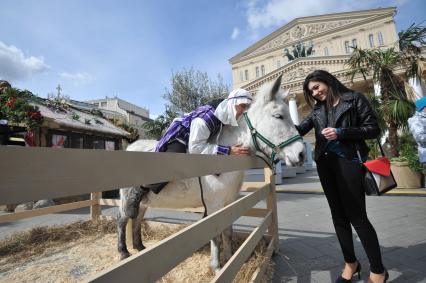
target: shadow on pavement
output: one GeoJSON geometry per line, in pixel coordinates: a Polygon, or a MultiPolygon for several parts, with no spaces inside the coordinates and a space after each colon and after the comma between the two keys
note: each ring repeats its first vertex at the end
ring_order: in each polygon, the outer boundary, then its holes
{"type": "MultiPolygon", "coordinates": [[[[318,282],[333,282],[341,273],[344,263],[343,259],[337,239],[334,233],[329,233],[299,230],[279,229],[280,241],[280,251],[274,254],[273,259],[275,266],[275,270],[273,282],[295,282],[299,283],[318,282]]],[[[390,274],[390,278],[389,282],[425,282],[426,278],[426,242],[404,247],[385,247],[381,246],[383,261],[390,274]]],[[[361,280],[354,277],[352,282],[367,282],[369,274],[369,263],[361,244],[358,240],[355,240],[354,243],[357,256],[362,265],[361,280]]],[[[357,239],[355,234],[353,239],[357,239]]]]}

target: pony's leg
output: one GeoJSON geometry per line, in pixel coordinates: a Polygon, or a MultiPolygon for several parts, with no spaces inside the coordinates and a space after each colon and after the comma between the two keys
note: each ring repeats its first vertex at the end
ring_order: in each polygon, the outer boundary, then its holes
{"type": "MultiPolygon", "coordinates": [[[[210,266],[212,271],[217,272],[220,270],[220,252],[221,234],[220,234],[216,236],[210,241],[211,247],[211,257],[210,266]]],[[[211,214],[217,211],[222,207],[224,207],[223,203],[218,202],[218,200],[213,197],[208,197],[207,193],[205,198],[208,214],[211,214]],[[210,201],[213,199],[215,202],[210,201]]]]}
{"type": "Polygon", "coordinates": [[[215,237],[210,241],[211,245],[211,259],[210,266],[212,271],[217,272],[220,270],[220,240],[221,238],[220,233],[219,235],[215,237]]]}
{"type": "Polygon", "coordinates": [[[139,251],[140,251],[146,248],[145,247],[142,242],[141,231],[141,222],[147,208],[145,206],[141,206],[139,210],[139,213],[136,219],[132,222],[133,238],[133,248],[139,251]]]}
{"type": "Polygon", "coordinates": [[[144,193],[143,189],[136,187],[132,187],[130,188],[124,188],[120,189],[120,197],[121,201],[117,218],[118,247],[120,255],[121,260],[130,256],[126,243],[126,226],[129,218],[135,219],[139,214],[139,210],[140,202],[144,193]]]}
{"type": "Polygon", "coordinates": [[[126,241],[126,227],[129,217],[122,213],[121,208],[117,216],[117,222],[118,242],[118,251],[120,254],[120,260],[124,259],[130,256],[130,254],[127,248],[126,241]]]}
{"type": "Polygon", "coordinates": [[[121,200],[121,206],[123,210],[123,211],[126,215],[127,216],[133,219],[137,218],[139,214],[140,204],[142,198],[146,193],[146,192],[143,188],[139,187],[131,187],[133,188],[121,190],[123,190],[123,193],[120,192],[121,200]]]}
{"type": "Polygon", "coordinates": [[[233,230],[232,225],[231,225],[222,232],[223,248],[224,257],[225,261],[228,261],[232,256],[233,251],[232,250],[232,238],[233,230]]]}

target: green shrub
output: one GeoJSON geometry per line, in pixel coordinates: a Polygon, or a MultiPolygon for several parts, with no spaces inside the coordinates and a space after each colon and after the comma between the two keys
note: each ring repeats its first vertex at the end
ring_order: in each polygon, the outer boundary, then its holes
{"type": "Polygon", "coordinates": [[[414,139],[410,132],[405,132],[400,138],[398,149],[400,156],[398,157],[392,158],[391,161],[404,161],[408,162],[408,164],[409,168],[413,170],[413,171],[420,172],[422,171],[422,167],[418,157],[417,144],[414,139]]]}

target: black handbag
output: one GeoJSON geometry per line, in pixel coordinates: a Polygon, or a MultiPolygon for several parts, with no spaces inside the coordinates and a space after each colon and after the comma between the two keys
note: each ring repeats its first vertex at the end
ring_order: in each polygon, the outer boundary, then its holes
{"type": "Polygon", "coordinates": [[[377,140],[382,156],[374,160],[363,163],[359,150],[358,145],[356,147],[358,157],[361,164],[364,168],[363,184],[366,195],[374,195],[379,196],[383,194],[398,186],[392,172],[390,169],[390,161],[386,157],[383,150],[379,140],[377,140]]]}

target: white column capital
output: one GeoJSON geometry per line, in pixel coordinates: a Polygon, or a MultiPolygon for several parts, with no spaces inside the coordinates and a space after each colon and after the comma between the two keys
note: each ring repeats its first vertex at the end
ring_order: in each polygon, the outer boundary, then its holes
{"type": "Polygon", "coordinates": [[[290,100],[296,100],[296,94],[295,93],[292,93],[288,94],[289,101],[290,100]]]}

